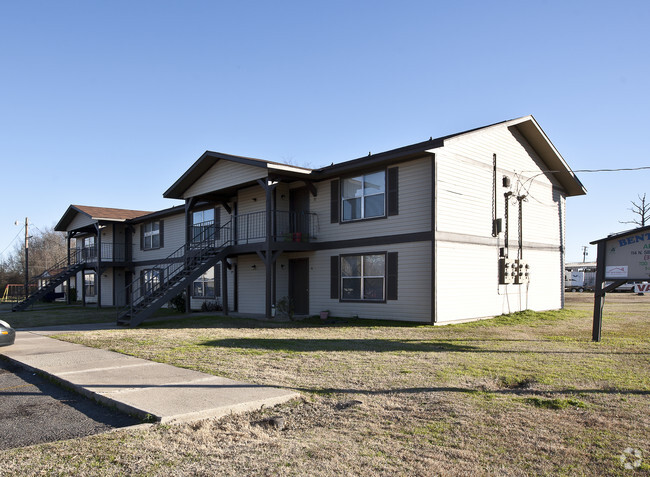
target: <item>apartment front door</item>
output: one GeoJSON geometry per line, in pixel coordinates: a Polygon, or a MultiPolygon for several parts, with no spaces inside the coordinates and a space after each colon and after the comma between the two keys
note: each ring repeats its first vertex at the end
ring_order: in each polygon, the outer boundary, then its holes
{"type": "Polygon", "coordinates": [[[292,301],[294,305],[294,313],[298,315],[304,315],[309,314],[309,262],[308,258],[302,258],[298,259],[289,259],[289,297],[292,301]]]}

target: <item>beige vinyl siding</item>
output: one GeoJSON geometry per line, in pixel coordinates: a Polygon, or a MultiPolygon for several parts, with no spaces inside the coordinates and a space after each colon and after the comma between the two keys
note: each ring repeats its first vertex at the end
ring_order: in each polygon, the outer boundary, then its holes
{"type": "Polygon", "coordinates": [[[413,242],[409,243],[359,248],[350,248],[318,252],[310,256],[310,314],[317,314],[323,310],[329,310],[332,316],[348,317],[357,316],[363,318],[388,319],[392,320],[430,322],[432,317],[431,304],[432,285],[431,280],[431,242],[413,242]],[[330,256],[344,254],[365,254],[374,252],[398,252],[398,300],[389,300],[384,303],[352,302],[341,302],[337,299],[330,299],[330,256]]]}
{"type": "Polygon", "coordinates": [[[248,165],[225,160],[220,160],[214,165],[186,190],[183,195],[184,198],[188,198],[240,184],[245,184],[250,182],[267,176],[267,168],[248,165]]]}
{"type": "Polygon", "coordinates": [[[265,190],[259,185],[248,187],[238,191],[237,201],[238,203],[238,214],[241,215],[254,212],[261,212],[266,210],[265,206],[266,202],[265,190]]]}
{"type": "Polygon", "coordinates": [[[437,312],[438,324],[482,318],[521,311],[526,309],[539,310],[557,309],[561,307],[561,291],[562,281],[559,251],[524,249],[524,259],[530,264],[531,280],[529,285],[499,285],[498,264],[498,249],[492,246],[438,241],[436,245],[436,262],[437,266],[436,289],[437,312]]]}
{"type": "Polygon", "coordinates": [[[265,284],[266,276],[264,264],[257,255],[244,255],[238,257],[238,271],[239,313],[265,314],[265,284]],[[251,268],[255,265],[255,271],[251,268]]]}
{"type": "Polygon", "coordinates": [[[564,244],[564,209],[565,195],[552,175],[541,171],[545,167],[537,155],[516,130],[497,126],[446,140],[444,148],[436,150],[436,174],[437,178],[436,199],[436,298],[439,323],[481,318],[528,309],[541,310],[560,308],[562,304],[562,272],[560,247],[564,244]],[[519,244],[519,205],[517,195],[526,195],[522,208],[523,257],[531,266],[531,281],[529,285],[500,285],[498,272],[499,250],[505,243],[505,194],[510,190],[514,196],[508,201],[509,257],[516,258],[519,244]],[[492,237],[493,154],[497,153],[496,217],[503,220],[503,232],[496,238],[492,237]],[[511,187],[503,187],[503,176],[510,178],[511,187]]]}
{"type": "MultiPolygon", "coordinates": [[[[516,130],[512,131],[501,125],[446,140],[444,148],[436,150],[437,183],[436,196],[436,230],[488,236],[492,233],[492,208],[493,154],[497,153],[497,217],[504,219],[505,202],[504,193],[511,190],[514,196],[527,194],[527,199],[523,204],[523,220],[524,230],[537,236],[537,241],[559,243],[559,195],[554,193],[553,185],[557,184],[551,173],[542,174],[539,167],[545,167],[537,155],[516,130]],[[503,187],[502,180],[504,175],[511,179],[511,188],[503,187]]],[[[513,198],[509,204],[510,239],[517,239],[517,201],[513,198]]]]}
{"type": "Polygon", "coordinates": [[[161,260],[167,257],[185,244],[185,218],[184,213],[172,216],[168,216],[161,219],[164,223],[163,227],[164,239],[164,246],[158,249],[148,250],[141,250],[140,239],[141,241],[141,228],[144,223],[140,223],[135,226],[135,230],[132,236],[133,246],[133,262],[156,260],[161,260]]]}
{"type": "MultiPolygon", "coordinates": [[[[237,203],[239,219],[238,220],[238,237],[242,242],[240,243],[246,243],[247,235],[254,236],[258,236],[265,233],[265,220],[266,200],[265,190],[259,185],[255,185],[238,191],[238,196],[237,203]],[[258,214],[250,215],[254,213],[258,214]]],[[[264,237],[249,240],[249,243],[264,242],[264,237]]]]}
{"type": "Polygon", "coordinates": [[[75,230],[95,223],[96,221],[89,216],[83,213],[77,213],[68,226],[67,229],[69,231],[75,230]]]}
{"type": "Polygon", "coordinates": [[[399,170],[399,214],[382,219],[372,219],[355,222],[331,224],[330,219],[330,203],[331,191],[330,180],[318,183],[318,196],[310,198],[310,211],[318,215],[317,241],[324,241],[348,239],[431,231],[431,214],[432,160],[430,156],[422,159],[401,163],[396,166],[399,170]]]}

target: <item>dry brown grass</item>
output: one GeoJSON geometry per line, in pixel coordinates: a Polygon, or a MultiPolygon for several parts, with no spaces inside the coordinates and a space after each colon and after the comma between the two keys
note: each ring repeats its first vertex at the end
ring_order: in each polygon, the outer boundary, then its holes
{"type": "Polygon", "coordinates": [[[175,426],[158,425],[144,431],[119,431],[109,434],[9,451],[4,457],[6,474],[97,475],[316,475],[648,475],[650,458],[650,298],[629,294],[607,295],[602,343],[590,342],[592,295],[569,294],[569,311],[517,315],[479,323],[445,327],[363,326],[351,324],[335,326],[269,325],[244,326],[235,320],[198,320],[157,327],[77,334],[66,339],[241,380],[301,390],[304,399],[274,409],[175,426]],[[618,457],[628,446],[640,450],[646,458],[642,466],[632,471],[624,469],[618,457]],[[283,415],[287,426],[281,430],[263,425],[265,417],[283,415]]]}

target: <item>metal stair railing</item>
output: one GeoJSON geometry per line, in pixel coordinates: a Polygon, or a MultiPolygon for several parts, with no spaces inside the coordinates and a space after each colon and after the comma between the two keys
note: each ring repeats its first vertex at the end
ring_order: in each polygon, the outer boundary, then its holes
{"type": "Polygon", "coordinates": [[[33,292],[23,300],[19,302],[12,307],[12,311],[21,311],[25,309],[32,303],[43,297],[59,285],[68,278],[77,273],[84,263],[81,250],[75,250],[70,252],[70,256],[61,260],[44,272],[32,278],[29,284],[29,288],[36,288],[36,291],[33,292]]]}
{"type": "Polygon", "coordinates": [[[195,274],[197,269],[211,260],[232,243],[231,222],[219,227],[212,222],[205,222],[191,227],[191,240],[145,271],[141,277],[136,277],[125,289],[125,296],[129,297],[129,303],[118,310],[117,317],[118,324],[133,324],[133,317],[154,305],[159,304],[158,308],[165,303],[157,303],[165,298],[170,289],[177,287],[179,283],[186,281],[195,274]]]}

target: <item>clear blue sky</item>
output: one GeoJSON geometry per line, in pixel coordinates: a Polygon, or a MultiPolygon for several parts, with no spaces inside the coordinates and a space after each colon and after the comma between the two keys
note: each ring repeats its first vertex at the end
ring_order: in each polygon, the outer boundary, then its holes
{"type": "MultiPolygon", "coordinates": [[[[177,205],[161,195],[206,149],[313,167],[341,161],[532,113],[574,170],[650,166],[648,119],[650,76],[650,1],[454,1],[238,1],[26,1],[0,2],[0,158],[2,166],[2,206],[0,210],[0,252],[8,246],[21,228],[13,224],[27,217],[39,229],[55,224],[71,203],[150,210],[177,205]]],[[[567,261],[582,259],[581,245],[629,227],[618,222],[633,218],[628,209],[639,193],[650,192],[650,171],[578,174],[589,195],[567,200],[567,261]]]]}

